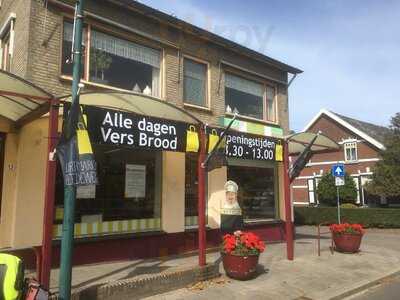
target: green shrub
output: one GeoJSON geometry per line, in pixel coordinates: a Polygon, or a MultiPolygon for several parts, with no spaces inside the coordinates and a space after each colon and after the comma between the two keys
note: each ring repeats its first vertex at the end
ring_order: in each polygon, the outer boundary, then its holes
{"type": "MultiPolygon", "coordinates": [[[[400,209],[380,208],[341,208],[341,222],[358,223],[366,227],[395,228],[400,228],[400,209]]],[[[298,225],[317,225],[323,223],[337,223],[337,208],[333,207],[294,207],[295,223],[298,225]]]]}
{"type": "Polygon", "coordinates": [[[340,207],[343,208],[360,208],[356,205],[351,203],[343,203],[345,204],[341,204],[340,207]]]}
{"type": "MultiPolygon", "coordinates": [[[[329,173],[328,173],[322,177],[318,185],[317,192],[318,199],[320,203],[330,206],[335,206],[337,202],[337,188],[335,184],[335,177],[329,173]]],[[[339,187],[339,193],[340,203],[351,203],[355,204],[357,196],[357,189],[354,182],[353,178],[346,173],[344,177],[345,185],[339,187]]]]}

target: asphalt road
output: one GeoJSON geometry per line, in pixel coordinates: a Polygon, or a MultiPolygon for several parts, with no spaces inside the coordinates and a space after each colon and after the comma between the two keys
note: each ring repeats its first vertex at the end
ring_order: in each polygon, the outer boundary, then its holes
{"type": "Polygon", "coordinates": [[[347,299],[356,300],[400,300],[400,275],[395,277],[382,280],[379,285],[372,287],[368,290],[364,291],[359,294],[347,299]]]}

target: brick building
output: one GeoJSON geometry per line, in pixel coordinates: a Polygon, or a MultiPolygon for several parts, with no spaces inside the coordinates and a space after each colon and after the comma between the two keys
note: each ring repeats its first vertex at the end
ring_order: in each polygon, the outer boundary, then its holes
{"type": "MultiPolygon", "coordinates": [[[[276,140],[288,133],[288,76],[302,72],[295,68],[137,2],[118,0],[87,0],[85,7],[83,92],[108,92],[135,93],[138,100],[151,99],[164,101],[188,112],[211,126],[223,126],[231,119],[233,111],[239,111],[239,120],[232,126],[241,137],[276,140]]],[[[94,151],[102,166],[98,186],[79,191],[76,216],[75,235],[76,239],[75,262],[80,263],[110,259],[157,256],[196,249],[197,199],[196,155],[177,151],[145,151],[138,149],[123,150],[95,144],[94,151]],[[144,177],[140,187],[136,186],[135,195],[131,197],[133,186],[127,187],[129,171],[144,177]],[[94,252],[99,246],[104,251],[94,252]]],[[[27,80],[58,97],[70,94],[72,66],[69,62],[71,57],[73,5],[75,1],[59,0],[2,0],[0,12],[1,68],[27,80]]],[[[4,153],[1,163],[2,175],[0,248],[11,250],[41,245],[43,220],[47,137],[47,117],[43,116],[18,129],[8,118],[0,117],[0,153],[4,153]]],[[[285,219],[283,205],[282,163],[254,156],[245,160],[242,156],[243,149],[239,145],[229,159],[228,166],[210,172],[208,176],[207,215],[209,241],[220,242],[216,236],[219,226],[219,203],[224,194],[224,184],[229,178],[237,181],[242,192],[240,199],[246,218],[246,226],[259,232],[269,240],[282,240],[282,223],[285,219]],[[250,183],[246,183],[246,176],[258,177],[250,183]]],[[[62,178],[58,173],[55,205],[54,240],[55,254],[58,250],[63,211],[62,178]]],[[[119,111],[116,103],[111,103],[109,108],[119,111]]],[[[94,100],[90,105],[101,106],[94,100]]]]}
{"type": "Polygon", "coordinates": [[[333,164],[340,163],[344,163],[346,172],[350,174],[354,180],[357,190],[357,197],[356,202],[360,205],[373,205],[388,204],[386,199],[380,199],[368,194],[363,187],[373,173],[372,173],[374,165],[380,160],[380,151],[385,150],[384,141],[385,135],[389,130],[385,127],[376,125],[351,118],[326,110],[321,110],[307,125],[303,130],[315,133],[319,131],[338,143],[341,147],[339,151],[334,152],[314,154],[301,173],[294,181],[291,186],[292,190],[293,200],[295,205],[314,205],[318,204],[318,200],[316,190],[320,178],[325,174],[331,172],[331,168],[333,164]]]}

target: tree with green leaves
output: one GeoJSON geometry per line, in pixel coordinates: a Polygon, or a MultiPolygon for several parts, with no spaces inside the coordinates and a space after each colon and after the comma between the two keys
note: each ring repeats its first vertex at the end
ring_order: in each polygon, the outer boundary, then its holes
{"type": "Polygon", "coordinates": [[[368,192],[377,196],[394,197],[400,197],[400,111],[391,120],[391,124],[389,127],[389,132],[385,137],[385,150],[381,154],[381,160],[377,163],[373,169],[372,181],[368,183],[365,187],[368,192]]]}
{"type": "MultiPolygon", "coordinates": [[[[318,185],[317,192],[317,196],[319,201],[322,205],[335,206],[337,203],[337,188],[335,184],[335,178],[332,174],[328,173],[322,177],[318,185]]],[[[350,203],[355,204],[357,197],[357,189],[354,181],[352,177],[346,173],[344,177],[345,185],[339,187],[339,198],[341,204],[346,203],[350,203]]]]}

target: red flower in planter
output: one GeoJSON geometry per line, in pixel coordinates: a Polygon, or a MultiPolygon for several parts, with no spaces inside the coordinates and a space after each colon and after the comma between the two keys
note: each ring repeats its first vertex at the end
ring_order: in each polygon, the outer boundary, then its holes
{"type": "Polygon", "coordinates": [[[223,238],[224,251],[228,253],[230,253],[235,249],[236,245],[236,239],[234,235],[226,234],[223,238]]]}
{"type": "Polygon", "coordinates": [[[223,248],[224,252],[231,254],[242,256],[251,255],[257,255],[265,250],[265,246],[264,242],[260,240],[258,236],[251,232],[236,231],[234,234],[226,234],[223,238],[223,248]]]}
{"type": "Polygon", "coordinates": [[[340,224],[334,224],[330,225],[330,229],[332,233],[341,234],[347,233],[350,234],[364,234],[365,230],[364,230],[362,225],[360,224],[355,224],[344,223],[340,224]]]}

